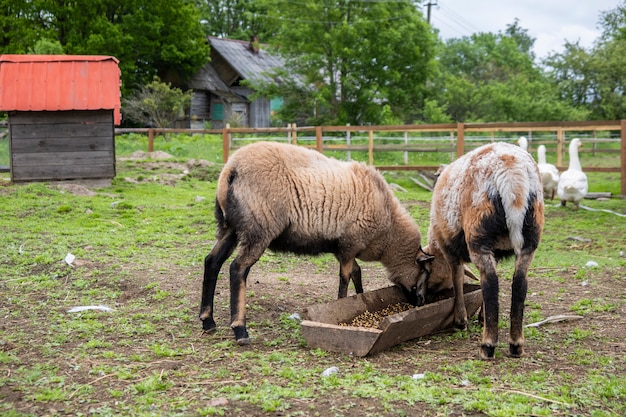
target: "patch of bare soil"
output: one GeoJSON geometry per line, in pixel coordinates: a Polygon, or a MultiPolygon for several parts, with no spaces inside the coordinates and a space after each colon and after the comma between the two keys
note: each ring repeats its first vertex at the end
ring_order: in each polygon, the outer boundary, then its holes
{"type": "MultiPolygon", "coordinates": [[[[155,175],[142,175],[138,177],[125,177],[125,181],[131,183],[154,182],[162,185],[175,186],[177,182],[188,177],[206,181],[212,181],[218,178],[221,165],[205,160],[190,159],[183,163],[178,162],[158,161],[145,160],[139,157],[140,163],[145,172],[155,171],[155,175]]],[[[136,151],[133,155],[137,154],[136,151]]]]}
{"type": "Polygon", "coordinates": [[[160,160],[167,159],[172,159],[175,157],[170,154],[166,152],[162,151],[147,152],[139,150],[134,152],[128,157],[117,158],[122,161],[127,160],[135,160],[156,159],[160,160]]]}
{"type": "Polygon", "coordinates": [[[91,190],[86,186],[81,184],[73,183],[69,183],[65,184],[58,184],[54,187],[58,189],[62,192],[70,193],[77,196],[94,196],[98,193],[92,190],[91,190]]]}

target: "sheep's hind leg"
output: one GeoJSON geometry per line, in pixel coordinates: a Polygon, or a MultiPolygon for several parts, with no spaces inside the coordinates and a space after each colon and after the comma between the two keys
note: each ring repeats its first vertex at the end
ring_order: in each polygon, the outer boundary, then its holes
{"type": "Polygon", "coordinates": [[[242,241],[239,252],[233,261],[230,266],[230,298],[231,326],[234,332],[236,343],[240,345],[245,345],[250,344],[250,340],[246,325],[246,291],[247,279],[250,269],[259,259],[267,246],[262,242],[258,242],[254,245],[250,245],[242,241]]]}
{"type": "Polygon", "coordinates": [[[231,263],[230,270],[230,299],[231,327],[234,332],[236,343],[240,345],[245,345],[250,344],[250,340],[246,325],[246,285],[247,277],[251,266],[244,266],[239,262],[238,257],[231,263]]]}
{"type": "Polygon", "coordinates": [[[480,272],[481,283],[481,287],[483,298],[483,306],[484,310],[482,342],[480,348],[479,355],[481,359],[490,360],[494,358],[495,354],[495,350],[498,340],[499,300],[498,302],[499,286],[498,277],[496,271],[496,263],[494,257],[487,255],[480,255],[475,263],[480,272]]]}
{"type": "Polygon", "coordinates": [[[237,244],[236,234],[231,231],[222,236],[211,251],[205,258],[204,263],[204,274],[201,305],[199,317],[202,322],[204,331],[211,332],[215,331],[216,325],[213,314],[214,297],[218,274],[223,264],[226,260],[233,252],[237,244]]]}
{"type": "Polygon", "coordinates": [[[509,356],[516,358],[522,356],[524,343],[523,326],[524,305],[527,293],[527,272],[533,258],[532,252],[530,255],[522,255],[517,259],[512,283],[510,322],[509,356]]]}

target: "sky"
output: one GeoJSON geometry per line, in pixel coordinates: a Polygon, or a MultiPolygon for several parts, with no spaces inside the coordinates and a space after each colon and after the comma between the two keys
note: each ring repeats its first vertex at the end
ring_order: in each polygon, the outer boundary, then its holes
{"type": "Polygon", "coordinates": [[[612,10],[621,4],[621,0],[423,0],[423,14],[427,15],[426,3],[436,4],[431,7],[431,25],[439,30],[441,39],[458,38],[481,32],[503,33],[507,25],[513,23],[516,17],[520,27],[527,30],[530,37],[535,38],[534,51],[538,59],[545,58],[549,53],[563,52],[565,42],[579,42],[580,46],[589,47],[600,37],[601,31],[598,27],[600,12],[612,10]]]}

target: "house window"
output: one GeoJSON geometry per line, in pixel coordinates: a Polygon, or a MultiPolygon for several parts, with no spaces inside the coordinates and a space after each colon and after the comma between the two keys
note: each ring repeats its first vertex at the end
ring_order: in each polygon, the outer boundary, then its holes
{"type": "Polygon", "coordinates": [[[213,103],[212,108],[212,119],[215,120],[224,120],[224,105],[221,103],[213,103]]]}

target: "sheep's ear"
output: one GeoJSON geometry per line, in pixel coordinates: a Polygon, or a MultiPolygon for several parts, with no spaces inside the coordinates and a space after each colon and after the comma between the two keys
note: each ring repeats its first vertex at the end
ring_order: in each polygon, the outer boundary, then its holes
{"type": "Polygon", "coordinates": [[[417,258],[416,260],[418,264],[424,264],[432,262],[435,258],[434,256],[430,255],[427,254],[420,249],[418,253],[417,258]]]}

